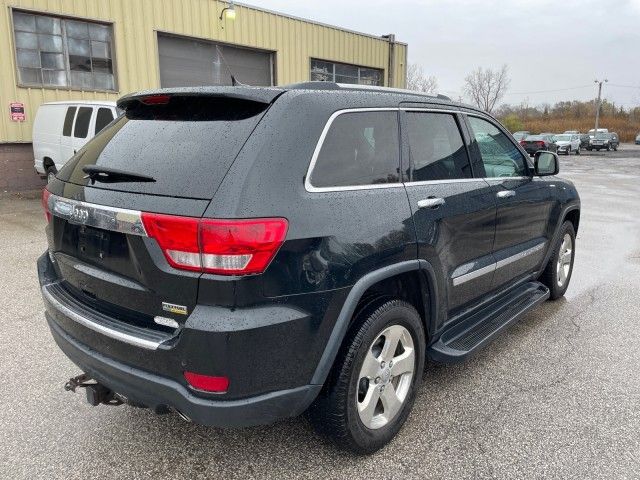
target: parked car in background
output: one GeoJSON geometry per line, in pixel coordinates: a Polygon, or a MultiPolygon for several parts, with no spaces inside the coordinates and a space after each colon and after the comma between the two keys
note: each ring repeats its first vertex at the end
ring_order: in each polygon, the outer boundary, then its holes
{"type": "Polygon", "coordinates": [[[72,156],[117,116],[116,102],[106,101],[66,101],[45,103],[38,108],[33,127],[32,136],[34,155],[34,166],[37,173],[51,179],[72,156]]]}
{"type": "Polygon", "coordinates": [[[598,128],[597,131],[594,129],[590,129],[588,132],[589,136],[592,138],[594,137],[596,133],[609,133],[607,128],[598,128]]]}
{"type": "Polygon", "coordinates": [[[591,138],[588,133],[583,133],[585,134],[579,134],[580,142],[580,147],[581,149],[585,149],[589,146],[590,138],[591,138]]]}
{"type": "Polygon", "coordinates": [[[640,134],[639,132],[635,139],[635,143],[636,145],[640,145],[640,134]]]}
{"type": "Polygon", "coordinates": [[[587,149],[588,151],[595,150],[599,151],[603,149],[608,151],[612,149],[612,138],[611,134],[604,132],[597,132],[590,140],[589,148],[588,146],[587,149]]]}
{"type": "Polygon", "coordinates": [[[569,155],[572,153],[580,154],[580,137],[576,134],[559,134],[554,136],[553,140],[557,148],[557,153],[559,154],[563,153],[569,155]]]}
{"type": "Polygon", "coordinates": [[[516,132],[515,132],[511,135],[518,141],[519,141],[525,138],[530,135],[530,132],[528,131],[518,131],[516,132]]]}
{"type": "Polygon", "coordinates": [[[530,156],[532,156],[538,151],[548,151],[555,152],[557,151],[557,147],[553,140],[554,134],[541,134],[539,135],[531,135],[520,141],[520,143],[530,156]]]}
{"type": "Polygon", "coordinates": [[[619,138],[618,134],[614,132],[609,132],[610,137],[609,144],[611,149],[615,151],[617,151],[619,147],[619,138]]]}
{"type": "MultiPolygon", "coordinates": [[[[124,403],[161,413],[175,412],[198,424],[235,427],[269,423],[305,412],[318,430],[357,453],[372,453],[388,443],[407,420],[422,380],[426,359],[447,364],[466,359],[543,301],[563,297],[571,279],[581,202],[573,184],[556,176],[560,167],[556,153],[538,152],[532,162],[512,137],[490,114],[440,98],[386,89],[313,82],[285,87],[203,87],[160,90],[125,96],[117,102],[126,112],[70,160],[43,192],[47,247],[37,264],[48,327],[59,347],[84,373],[67,381],[66,389],[83,391],[91,405],[124,403]],[[420,102],[418,109],[405,111],[400,105],[420,102]],[[401,169],[400,151],[407,154],[401,169]]],[[[139,415],[139,429],[150,417],[139,415]]]]}

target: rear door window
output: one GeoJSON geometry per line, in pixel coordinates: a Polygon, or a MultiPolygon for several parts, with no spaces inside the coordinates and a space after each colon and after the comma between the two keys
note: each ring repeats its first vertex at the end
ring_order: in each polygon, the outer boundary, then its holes
{"type": "Polygon", "coordinates": [[[410,160],[407,175],[411,182],[471,178],[472,172],[467,152],[463,142],[462,136],[454,115],[446,113],[416,112],[408,111],[405,115],[410,160]]]}
{"type": "Polygon", "coordinates": [[[77,108],[78,107],[72,106],[74,107],[68,107],[66,113],[63,126],[63,136],[70,137],[72,133],[73,123],[77,108]]]}
{"type": "Polygon", "coordinates": [[[310,182],[314,187],[323,188],[356,186],[395,183],[399,183],[399,149],[397,111],[371,111],[369,112],[359,112],[343,113],[334,119],[323,142],[311,174],[310,182]]]}
{"type": "Polygon", "coordinates": [[[102,129],[112,121],[114,117],[111,109],[109,108],[100,107],[97,112],[95,124],[95,134],[99,133],[102,129]]]}
{"type": "Polygon", "coordinates": [[[86,138],[89,130],[89,125],[93,111],[93,107],[79,107],[74,129],[74,138],[86,138]]]}
{"type": "Polygon", "coordinates": [[[527,175],[526,160],[520,151],[512,141],[496,126],[484,119],[473,116],[468,116],[472,137],[475,141],[481,157],[485,172],[484,177],[490,178],[505,177],[518,177],[527,175]]]}

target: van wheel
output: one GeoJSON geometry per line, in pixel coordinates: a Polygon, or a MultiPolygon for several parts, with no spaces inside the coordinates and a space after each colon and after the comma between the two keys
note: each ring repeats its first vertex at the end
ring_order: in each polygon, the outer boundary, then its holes
{"type": "Polygon", "coordinates": [[[47,181],[47,183],[49,183],[54,179],[57,172],[55,166],[47,166],[45,170],[47,181]]]}
{"type": "Polygon", "coordinates": [[[425,355],[425,336],[422,321],[414,307],[400,299],[383,302],[376,302],[359,313],[351,330],[345,340],[323,390],[308,412],[308,417],[319,432],[327,436],[338,445],[359,454],[373,453],[387,444],[399,432],[410,412],[423,374],[425,355]]]}
{"type": "Polygon", "coordinates": [[[575,231],[573,225],[570,221],[565,221],[561,228],[560,234],[548,263],[540,277],[540,281],[550,289],[550,299],[555,300],[563,296],[568,288],[572,273],[575,254],[575,231]]]}

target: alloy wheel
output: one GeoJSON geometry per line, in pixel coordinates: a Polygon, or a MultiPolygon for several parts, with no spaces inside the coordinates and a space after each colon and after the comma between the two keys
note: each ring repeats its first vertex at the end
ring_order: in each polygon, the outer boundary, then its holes
{"type": "Polygon", "coordinates": [[[365,426],[370,429],[378,429],[388,424],[400,411],[410,391],[416,362],[415,348],[411,334],[406,328],[400,325],[392,325],[383,330],[372,343],[366,353],[358,378],[356,405],[360,419],[365,426]]]}
{"type": "Polygon", "coordinates": [[[557,265],[556,269],[558,286],[563,287],[570,273],[573,253],[573,242],[571,237],[567,232],[563,238],[558,257],[557,265]]]}

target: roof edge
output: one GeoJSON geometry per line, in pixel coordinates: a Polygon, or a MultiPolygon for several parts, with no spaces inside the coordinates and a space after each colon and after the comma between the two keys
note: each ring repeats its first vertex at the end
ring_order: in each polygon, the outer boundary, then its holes
{"type": "MultiPolygon", "coordinates": [[[[382,35],[376,36],[376,35],[358,31],[326,23],[297,16],[261,7],[240,2],[234,1],[235,5],[254,10],[286,18],[320,26],[337,30],[382,41],[388,43],[388,41],[382,35]]],[[[404,46],[408,46],[407,42],[396,41],[393,43],[404,46]]]]}

